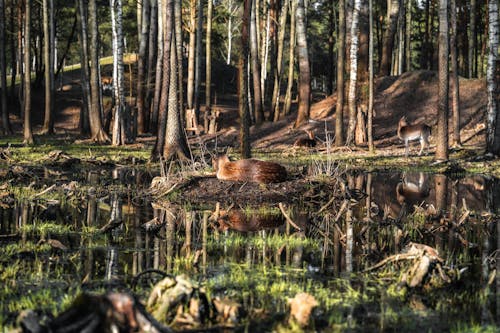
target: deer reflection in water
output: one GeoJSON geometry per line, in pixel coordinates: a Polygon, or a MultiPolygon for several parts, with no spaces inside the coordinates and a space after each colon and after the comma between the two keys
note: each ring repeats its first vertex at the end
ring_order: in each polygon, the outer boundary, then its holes
{"type": "Polygon", "coordinates": [[[408,205],[421,204],[425,199],[429,197],[430,189],[426,178],[423,172],[419,172],[419,177],[417,182],[412,182],[414,181],[408,179],[407,175],[404,175],[402,181],[399,182],[396,187],[396,195],[397,201],[401,204],[405,203],[408,205]]]}

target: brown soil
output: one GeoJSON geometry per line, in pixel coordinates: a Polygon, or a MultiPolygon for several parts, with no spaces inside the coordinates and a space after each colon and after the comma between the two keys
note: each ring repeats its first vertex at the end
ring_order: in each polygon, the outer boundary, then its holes
{"type": "MultiPolygon", "coordinates": [[[[384,77],[376,80],[375,116],[373,122],[375,145],[380,150],[390,149],[393,154],[401,154],[402,145],[396,134],[398,120],[405,114],[410,123],[424,123],[435,127],[437,108],[437,73],[423,70],[406,73],[398,77],[384,77]]],[[[313,130],[320,142],[325,142],[327,135],[332,139],[334,135],[336,94],[312,104],[310,122],[297,129],[291,128],[296,115],[294,111],[284,119],[274,123],[267,122],[259,127],[252,126],[251,131],[252,147],[260,149],[282,151],[289,149],[297,138],[306,136],[304,129],[313,130]]],[[[478,146],[485,142],[485,113],[487,102],[485,79],[460,79],[461,127],[461,136],[464,144],[478,146]]],[[[236,94],[227,93],[218,97],[215,107],[220,111],[220,116],[217,135],[190,136],[190,141],[194,144],[204,142],[211,149],[217,144],[218,148],[238,147],[239,125],[236,94]]],[[[56,107],[55,129],[57,133],[77,136],[81,97],[78,74],[66,74],[65,84],[60,87],[56,95],[56,107]]],[[[33,103],[33,129],[35,134],[40,131],[43,120],[43,94],[35,91],[33,103]]],[[[12,114],[11,118],[14,129],[19,133],[22,129],[22,120],[19,114],[12,114]]],[[[151,143],[154,139],[150,137],[144,137],[137,140],[151,143]]],[[[431,148],[433,142],[431,137],[431,148]]]]}

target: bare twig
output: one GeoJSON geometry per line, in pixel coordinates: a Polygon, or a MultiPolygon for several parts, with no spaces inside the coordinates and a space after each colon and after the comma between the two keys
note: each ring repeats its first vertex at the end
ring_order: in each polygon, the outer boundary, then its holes
{"type": "Polygon", "coordinates": [[[302,231],[302,230],[289,216],[286,212],[284,207],[283,203],[279,202],[281,203],[278,204],[281,211],[287,222],[295,228],[300,231],[302,231]]]}

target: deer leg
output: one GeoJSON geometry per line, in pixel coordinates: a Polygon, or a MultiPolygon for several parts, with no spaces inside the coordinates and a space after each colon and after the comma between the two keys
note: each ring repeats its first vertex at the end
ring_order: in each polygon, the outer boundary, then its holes
{"type": "Polygon", "coordinates": [[[409,144],[408,140],[405,140],[405,157],[408,157],[409,151],[409,144]]]}

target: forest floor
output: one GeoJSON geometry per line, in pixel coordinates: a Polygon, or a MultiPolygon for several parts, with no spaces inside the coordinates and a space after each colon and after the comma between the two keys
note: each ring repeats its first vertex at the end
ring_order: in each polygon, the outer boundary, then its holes
{"type": "MultiPolygon", "coordinates": [[[[320,154],[333,151],[335,158],[344,159],[357,166],[376,167],[401,167],[401,164],[424,167],[432,163],[435,149],[435,141],[432,135],[430,151],[422,157],[416,156],[420,147],[418,142],[411,143],[410,158],[404,160],[404,144],[396,135],[398,120],[405,115],[410,123],[424,123],[433,127],[434,134],[437,121],[437,72],[420,70],[406,73],[398,77],[385,77],[377,79],[374,109],[373,129],[376,154],[369,154],[366,143],[353,147],[333,147],[336,99],[336,95],[315,97],[311,109],[311,120],[299,128],[292,128],[296,115],[294,102],[291,114],[277,122],[266,122],[259,126],[251,126],[251,141],[255,156],[266,155],[281,161],[288,160],[290,155],[309,155],[314,152],[320,154]],[[311,149],[292,147],[295,140],[301,137],[306,137],[305,129],[314,131],[319,144],[311,149]]],[[[500,175],[498,159],[490,161],[466,165],[470,162],[477,162],[485,147],[485,117],[487,101],[485,79],[460,79],[460,121],[462,148],[455,147],[451,149],[450,159],[469,171],[500,175]]],[[[195,148],[202,146],[210,151],[232,150],[237,151],[238,147],[239,125],[237,95],[233,92],[219,93],[213,108],[219,110],[218,129],[216,135],[189,135],[190,144],[195,148]]],[[[78,71],[65,72],[64,83],[60,84],[56,97],[55,131],[60,136],[70,139],[78,139],[79,114],[81,103],[81,94],[78,71]]],[[[43,121],[43,92],[33,93],[33,128],[35,135],[40,131],[43,121]]],[[[155,138],[149,134],[137,138],[137,144],[146,147],[153,146],[155,138]]],[[[12,114],[11,119],[14,130],[18,133],[22,133],[22,120],[19,114],[12,114]]],[[[347,115],[345,115],[345,127],[347,127],[347,115]]],[[[225,91],[218,86],[217,91],[225,91]]],[[[230,81],[226,86],[233,86],[230,81]]],[[[450,134],[452,127],[450,119],[450,134]]]]}

